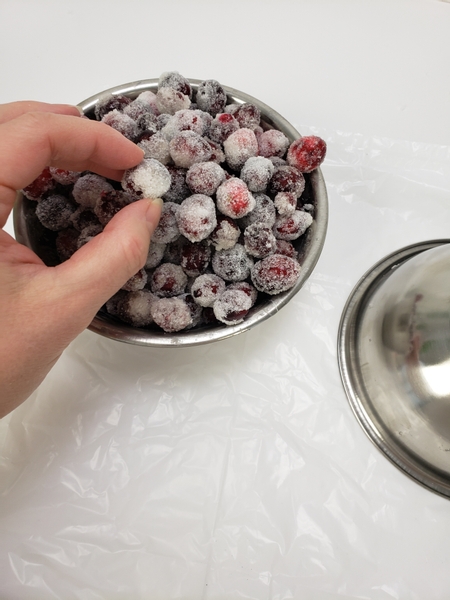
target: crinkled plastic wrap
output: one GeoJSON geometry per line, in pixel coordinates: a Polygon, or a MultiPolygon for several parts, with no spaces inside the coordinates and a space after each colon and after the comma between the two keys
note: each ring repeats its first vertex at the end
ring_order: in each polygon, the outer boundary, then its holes
{"type": "Polygon", "coordinates": [[[7,599],[78,599],[82,600],[181,599],[327,600],[348,598],[441,600],[450,593],[449,549],[450,503],[407,478],[370,443],[353,415],[341,385],[336,356],[337,328],[346,299],[362,274],[390,252],[419,241],[450,237],[450,148],[300,128],[301,132],[322,135],[330,147],[323,170],[329,192],[330,222],[324,250],[313,275],[291,303],[273,317],[245,334],[212,345],[183,349],[151,349],[118,343],[86,331],[74,341],[37,392],[23,405],[1,422],[0,597],[7,599]]]}

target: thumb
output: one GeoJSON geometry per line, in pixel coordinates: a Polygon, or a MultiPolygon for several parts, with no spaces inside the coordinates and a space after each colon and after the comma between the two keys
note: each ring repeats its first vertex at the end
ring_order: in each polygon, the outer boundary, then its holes
{"type": "Polygon", "coordinates": [[[90,314],[88,318],[92,318],[101,306],[124,285],[126,281],[142,268],[146,260],[151,236],[157,225],[161,214],[162,200],[158,198],[137,201],[121,209],[106,226],[104,230],[83,246],[67,261],[56,267],[58,284],[66,297],[70,297],[72,310],[90,314]]]}

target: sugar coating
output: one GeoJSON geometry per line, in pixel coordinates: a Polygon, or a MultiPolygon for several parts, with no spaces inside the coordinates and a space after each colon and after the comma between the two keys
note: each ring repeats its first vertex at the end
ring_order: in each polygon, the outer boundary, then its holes
{"type": "Polygon", "coordinates": [[[238,281],[240,282],[235,282],[227,284],[227,289],[235,289],[240,290],[247,294],[251,301],[251,307],[255,304],[258,296],[258,292],[255,287],[246,281],[238,281]]]}
{"type": "Polygon", "coordinates": [[[144,158],[140,164],[133,168],[125,171],[122,181],[122,186],[124,190],[136,195],[139,197],[154,198],[160,197],[170,189],[171,177],[169,171],[158,161],[152,158],[148,159],[144,158]]]}
{"type": "Polygon", "coordinates": [[[251,307],[251,299],[244,291],[237,289],[233,289],[227,288],[214,303],[213,308],[215,317],[221,322],[227,325],[232,325],[237,324],[243,321],[248,312],[251,307]]]}
{"type": "Polygon", "coordinates": [[[158,81],[158,88],[169,87],[186,95],[190,98],[192,98],[192,88],[189,81],[182,75],[176,71],[169,71],[161,74],[158,81]]]}
{"type": "Polygon", "coordinates": [[[291,242],[285,240],[277,239],[276,244],[275,252],[274,253],[278,254],[282,254],[294,259],[298,259],[298,253],[297,251],[291,242]]]}
{"type": "Polygon", "coordinates": [[[121,289],[127,291],[132,292],[140,290],[144,288],[147,283],[148,278],[147,273],[143,267],[134,275],[123,285],[121,289]]]}
{"type": "Polygon", "coordinates": [[[275,195],[279,192],[292,192],[296,194],[297,198],[299,198],[305,189],[305,180],[303,174],[293,166],[287,165],[276,168],[269,183],[268,190],[270,194],[275,195]]]}
{"type": "Polygon", "coordinates": [[[163,263],[156,267],[151,277],[150,283],[151,291],[159,297],[170,297],[179,295],[184,293],[188,279],[181,266],[170,263],[163,263]]]}
{"type": "Polygon", "coordinates": [[[149,246],[149,249],[145,265],[144,266],[145,269],[150,269],[154,268],[160,264],[163,258],[166,246],[166,244],[158,243],[152,239],[149,246]]]}
{"type": "Polygon", "coordinates": [[[304,173],[308,173],[318,168],[325,158],[327,147],[324,140],[317,136],[305,136],[291,143],[287,153],[287,160],[288,164],[295,167],[304,173]]]}
{"type": "Polygon", "coordinates": [[[46,228],[53,231],[58,231],[67,228],[71,225],[70,217],[76,211],[76,206],[69,199],[62,195],[55,194],[41,200],[36,207],[36,215],[41,223],[46,228]]]}
{"type": "Polygon", "coordinates": [[[251,274],[251,279],[257,290],[271,295],[275,295],[291,289],[297,281],[300,275],[301,268],[298,262],[294,259],[284,255],[272,254],[256,263],[252,269],[251,274]]]}
{"type": "Polygon", "coordinates": [[[223,214],[229,217],[238,219],[243,217],[252,211],[256,205],[256,201],[249,191],[247,186],[243,181],[236,177],[232,177],[221,184],[217,190],[216,195],[216,202],[218,210],[223,214]]]}
{"type": "Polygon", "coordinates": [[[135,327],[145,327],[153,323],[153,318],[151,314],[151,305],[157,300],[156,296],[146,289],[136,291],[127,293],[119,299],[116,308],[115,307],[116,314],[119,318],[135,327]]]}
{"type": "Polygon", "coordinates": [[[223,163],[225,160],[225,154],[220,144],[208,138],[204,138],[210,147],[211,153],[209,160],[219,163],[223,163]]]}
{"type": "Polygon", "coordinates": [[[274,252],[276,247],[276,239],[271,228],[261,223],[255,223],[248,226],[244,231],[244,245],[248,254],[256,258],[263,258],[274,252]]]}
{"type": "Polygon", "coordinates": [[[240,128],[229,135],[227,139],[223,142],[223,146],[226,159],[230,167],[237,170],[241,168],[249,158],[258,155],[258,143],[255,134],[251,129],[245,128],[240,128]]]}
{"type": "Polygon", "coordinates": [[[223,143],[233,132],[237,131],[240,127],[238,122],[233,115],[226,113],[220,113],[215,116],[210,125],[209,132],[209,137],[214,141],[218,143],[223,143]]]}
{"type": "Polygon", "coordinates": [[[52,177],[56,182],[62,185],[70,185],[76,182],[81,175],[81,173],[79,172],[62,169],[54,167],[50,167],[49,169],[52,177]]]}
{"type": "Polygon", "coordinates": [[[193,131],[202,137],[207,129],[207,123],[200,111],[195,111],[187,109],[177,111],[173,116],[172,115],[166,124],[161,130],[161,134],[169,141],[177,134],[183,131],[193,131]]]}
{"type": "Polygon", "coordinates": [[[209,113],[214,116],[218,113],[222,112],[226,105],[227,98],[224,89],[217,80],[205,80],[197,87],[196,101],[198,108],[209,113]]]}
{"type": "Polygon", "coordinates": [[[176,166],[188,169],[193,164],[209,160],[212,152],[211,148],[207,141],[200,135],[193,131],[183,131],[174,136],[170,141],[170,154],[176,166]]]}
{"type": "Polygon", "coordinates": [[[100,223],[104,226],[110,221],[117,212],[133,201],[133,197],[129,194],[121,190],[115,190],[111,192],[103,193],[97,202],[94,208],[94,213],[97,217],[100,223]]]}
{"type": "Polygon", "coordinates": [[[191,102],[189,96],[186,95],[170,87],[165,87],[158,89],[156,96],[156,105],[159,111],[166,114],[173,115],[180,110],[189,108],[191,102]]]}
{"type": "Polygon", "coordinates": [[[231,248],[219,251],[216,251],[212,258],[211,264],[215,274],[227,281],[243,281],[249,277],[251,268],[253,265],[253,260],[247,253],[243,245],[238,243],[231,248]]]}
{"type": "Polygon", "coordinates": [[[238,106],[236,110],[233,113],[234,118],[237,120],[241,128],[248,128],[254,130],[259,127],[261,118],[261,114],[259,108],[255,105],[251,103],[245,103],[238,106]]]}
{"type": "Polygon", "coordinates": [[[243,226],[246,227],[254,223],[259,222],[271,227],[274,225],[276,218],[276,209],[271,198],[265,194],[254,194],[255,206],[251,212],[242,219],[243,226]]]}
{"type": "Polygon", "coordinates": [[[171,160],[169,148],[169,143],[159,131],[147,139],[143,139],[137,144],[144,152],[144,158],[148,159],[152,158],[164,165],[167,165],[171,160]]]}
{"type": "Polygon", "coordinates": [[[270,158],[271,157],[282,157],[285,153],[289,145],[289,140],[283,132],[274,129],[270,129],[261,133],[258,137],[259,154],[264,157],[270,158]]]}
{"type": "Polygon", "coordinates": [[[123,109],[123,114],[128,116],[138,124],[139,119],[145,115],[150,114],[153,118],[154,116],[149,105],[149,104],[141,100],[135,99],[123,109]]]}
{"type": "Polygon", "coordinates": [[[201,324],[203,320],[203,308],[195,302],[191,294],[184,294],[179,297],[185,301],[189,308],[191,313],[192,321],[185,329],[190,329],[195,327],[201,324]]]}
{"type": "Polygon", "coordinates": [[[167,168],[171,176],[171,184],[169,189],[162,197],[164,201],[173,202],[179,204],[192,193],[191,192],[186,182],[186,169],[181,168],[168,165],[167,168]]]}
{"type": "Polygon", "coordinates": [[[87,173],[79,178],[74,185],[72,193],[74,200],[79,204],[85,207],[94,208],[103,193],[108,193],[114,191],[113,187],[105,178],[93,173],[87,173]]]}
{"type": "Polygon", "coordinates": [[[192,242],[199,242],[207,238],[217,225],[214,201],[210,197],[203,194],[195,194],[182,201],[176,216],[178,227],[182,235],[192,242]]]}
{"type": "Polygon", "coordinates": [[[298,239],[309,228],[313,221],[312,215],[304,211],[296,210],[294,212],[285,216],[279,216],[276,220],[273,229],[274,234],[276,238],[288,241],[292,241],[298,239]]]}
{"type": "Polygon", "coordinates": [[[292,213],[296,210],[297,204],[297,197],[296,193],[292,192],[278,192],[275,197],[274,204],[276,208],[279,215],[283,216],[288,215],[292,213]]]}
{"type": "Polygon", "coordinates": [[[205,272],[209,265],[211,256],[211,246],[204,241],[197,243],[192,243],[188,242],[184,244],[181,250],[180,265],[188,277],[195,277],[205,272]]]}
{"type": "Polygon", "coordinates": [[[156,104],[156,94],[149,90],[142,92],[137,96],[136,100],[143,102],[147,105],[152,113],[156,116],[160,114],[156,104]]]}
{"type": "Polygon", "coordinates": [[[241,230],[235,221],[229,217],[220,214],[217,218],[217,224],[210,236],[210,240],[217,251],[232,248],[237,242],[241,234],[241,230]]]}
{"type": "Polygon", "coordinates": [[[134,141],[139,133],[139,128],[135,120],[129,116],[116,109],[110,112],[109,112],[102,117],[102,122],[108,125],[119,132],[123,135],[130,140],[134,141]]]}
{"type": "Polygon", "coordinates": [[[255,156],[247,159],[240,172],[240,177],[247,185],[249,190],[253,192],[263,192],[266,188],[275,170],[273,163],[267,158],[259,156],[255,156]]]}
{"type": "Polygon", "coordinates": [[[94,110],[95,116],[98,121],[101,121],[104,116],[109,112],[115,110],[122,111],[126,106],[132,102],[132,99],[124,95],[116,95],[110,94],[99,99],[95,106],[94,110]]]}
{"type": "Polygon", "coordinates": [[[180,235],[180,233],[177,222],[176,215],[179,209],[179,205],[172,202],[164,202],[161,213],[160,219],[158,225],[152,235],[152,241],[161,244],[168,244],[176,240],[180,235]]]}
{"type": "Polygon", "coordinates": [[[166,332],[170,333],[180,331],[191,325],[193,320],[190,308],[185,299],[177,297],[173,297],[169,298],[161,298],[152,303],[151,308],[151,314],[154,322],[166,332]]]}
{"type": "Polygon", "coordinates": [[[208,307],[212,306],[217,298],[225,291],[226,285],[224,280],[220,277],[214,274],[204,274],[197,277],[192,284],[191,289],[191,294],[195,302],[202,307],[208,307]]]}
{"type": "Polygon", "coordinates": [[[208,161],[201,163],[196,163],[189,168],[186,174],[186,183],[192,192],[211,196],[216,192],[218,187],[226,179],[226,174],[222,167],[215,162],[208,161]]]}

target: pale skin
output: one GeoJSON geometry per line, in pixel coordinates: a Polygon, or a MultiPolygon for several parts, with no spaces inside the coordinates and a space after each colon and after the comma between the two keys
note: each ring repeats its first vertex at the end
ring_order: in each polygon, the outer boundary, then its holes
{"type": "Polygon", "coordinates": [[[44,379],[69,343],[89,325],[99,308],[134,274],[145,264],[151,235],[160,219],[161,201],[145,199],[128,205],[114,217],[101,233],[81,248],[67,261],[55,267],[48,267],[28,248],[19,244],[3,230],[16,198],[16,192],[31,183],[47,165],[77,171],[89,170],[120,181],[124,170],[135,166],[142,160],[143,152],[134,144],[106,125],[80,118],[77,107],[31,102],[17,102],[0,106],[0,403],[0,418],[7,414],[28,398],[44,379]]]}

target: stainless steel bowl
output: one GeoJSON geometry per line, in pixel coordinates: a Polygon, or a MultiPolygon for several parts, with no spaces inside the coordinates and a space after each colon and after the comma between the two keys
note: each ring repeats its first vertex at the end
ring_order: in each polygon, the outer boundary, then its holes
{"type": "Polygon", "coordinates": [[[368,436],[391,461],[416,481],[440,494],[450,498],[450,240],[436,240],[407,247],[383,259],[361,279],[349,299],[343,313],[339,335],[339,362],[343,384],[354,413],[368,436]]]}
{"type": "MultiPolygon", "coordinates": [[[[153,329],[140,329],[132,327],[118,320],[101,309],[89,327],[90,330],[109,338],[129,343],[154,347],[182,347],[204,344],[225,339],[248,330],[275,314],[293,298],[311,274],[320,256],[325,240],[328,217],[328,202],[325,184],[320,168],[309,175],[315,209],[315,219],[305,235],[301,237],[297,244],[302,268],[301,275],[295,286],[289,291],[270,298],[252,308],[243,322],[232,326],[219,326],[198,328],[173,334],[167,333],[153,329]]],[[[19,195],[14,211],[14,224],[16,239],[31,248],[46,262],[52,262],[52,257],[48,255],[45,234],[42,229],[36,230],[36,219],[33,219],[33,203],[19,195]]],[[[261,112],[263,128],[278,128],[292,141],[300,137],[300,133],[278,113],[264,103],[249,95],[229,87],[223,86],[229,98],[229,102],[242,103],[248,102],[256,104],[261,112]]],[[[148,79],[121,85],[104,91],[83,101],[79,105],[86,115],[90,113],[100,99],[111,94],[117,95],[124,94],[134,98],[146,90],[157,91],[158,79],[148,79]]],[[[192,87],[196,90],[201,80],[190,79],[192,87]]]]}

